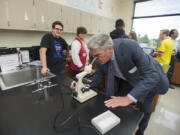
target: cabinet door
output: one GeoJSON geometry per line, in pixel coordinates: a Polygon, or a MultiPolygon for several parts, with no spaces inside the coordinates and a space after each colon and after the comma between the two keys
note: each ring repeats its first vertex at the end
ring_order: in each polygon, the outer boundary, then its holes
{"type": "Polygon", "coordinates": [[[35,11],[35,18],[37,30],[47,31],[48,29],[48,1],[46,0],[34,0],[35,6],[34,13],[35,11]]]}
{"type": "Polygon", "coordinates": [[[8,8],[7,5],[7,1],[3,0],[0,0],[0,17],[1,19],[0,24],[0,28],[7,28],[8,27],[8,23],[7,16],[8,15],[7,12],[8,8]]]}
{"type": "Polygon", "coordinates": [[[80,26],[80,22],[81,18],[80,15],[80,11],[76,9],[72,9],[72,14],[73,12],[72,17],[72,21],[73,29],[73,33],[76,33],[77,32],[77,28],[80,26]]]}
{"type": "Polygon", "coordinates": [[[92,15],[92,21],[91,19],[92,25],[92,33],[95,34],[100,32],[100,17],[95,15],[92,15]]]}
{"type": "Polygon", "coordinates": [[[88,34],[92,34],[92,28],[91,19],[91,15],[85,12],[81,12],[81,26],[85,27],[87,29],[88,33],[88,34]]]}
{"type": "Polygon", "coordinates": [[[62,9],[61,5],[58,4],[53,2],[48,2],[48,27],[50,31],[52,27],[52,23],[55,21],[62,21],[62,17],[61,12],[62,12],[61,9],[62,11],[61,7],[62,9]]]}
{"type": "Polygon", "coordinates": [[[106,32],[107,34],[111,32],[113,29],[111,22],[111,19],[107,18],[106,17],[106,21],[107,27],[106,32]]]}
{"type": "Polygon", "coordinates": [[[100,33],[106,33],[107,26],[106,25],[106,21],[104,17],[100,17],[100,33]]]}
{"type": "Polygon", "coordinates": [[[62,6],[62,21],[64,25],[64,32],[68,32],[72,33],[73,31],[73,26],[74,20],[72,18],[73,15],[72,8],[64,6],[62,6]]]}
{"type": "Polygon", "coordinates": [[[106,27],[105,32],[107,34],[109,34],[111,30],[110,21],[109,22],[110,19],[109,18],[105,18],[105,29],[106,27]]]}
{"type": "Polygon", "coordinates": [[[105,17],[99,17],[101,18],[100,21],[100,32],[103,33],[108,34],[113,30],[110,22],[110,19],[105,17]]]}
{"type": "Polygon", "coordinates": [[[110,28],[110,32],[112,32],[115,28],[115,20],[111,19],[109,21],[110,28]]]}
{"type": "Polygon", "coordinates": [[[8,14],[8,24],[9,28],[14,29],[25,29],[25,30],[33,28],[33,0],[7,0],[8,12],[7,10],[8,14]]]}

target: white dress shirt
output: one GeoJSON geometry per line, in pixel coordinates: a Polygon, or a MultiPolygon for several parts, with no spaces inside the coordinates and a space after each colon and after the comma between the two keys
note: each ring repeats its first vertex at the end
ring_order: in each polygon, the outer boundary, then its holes
{"type": "Polygon", "coordinates": [[[171,39],[173,42],[173,54],[176,54],[178,50],[179,46],[179,44],[177,40],[171,39]]]}

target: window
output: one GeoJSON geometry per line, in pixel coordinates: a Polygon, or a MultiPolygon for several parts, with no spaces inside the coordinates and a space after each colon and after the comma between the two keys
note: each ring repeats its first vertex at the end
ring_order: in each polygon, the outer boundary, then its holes
{"type": "Polygon", "coordinates": [[[179,36],[177,40],[179,40],[180,38],[180,0],[169,0],[171,1],[163,0],[150,0],[152,1],[139,2],[135,2],[134,9],[134,15],[132,19],[133,19],[132,30],[136,32],[141,46],[147,46],[156,47],[159,43],[159,34],[161,29],[169,29],[169,30],[173,29],[177,29],[179,33],[179,36]]]}
{"type": "Polygon", "coordinates": [[[179,14],[180,12],[180,0],[150,0],[152,1],[140,2],[136,3],[135,6],[135,12],[134,16],[136,17],[145,16],[160,15],[171,14],[179,14]]]}

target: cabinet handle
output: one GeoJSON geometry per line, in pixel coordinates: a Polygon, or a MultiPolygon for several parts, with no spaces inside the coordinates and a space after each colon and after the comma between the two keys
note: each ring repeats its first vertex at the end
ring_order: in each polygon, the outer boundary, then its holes
{"type": "Polygon", "coordinates": [[[32,28],[36,28],[36,24],[33,24],[32,28]]]}
{"type": "Polygon", "coordinates": [[[8,26],[11,26],[10,21],[8,21],[8,26]]]}
{"type": "Polygon", "coordinates": [[[35,0],[33,0],[33,6],[35,6],[35,0]]]}

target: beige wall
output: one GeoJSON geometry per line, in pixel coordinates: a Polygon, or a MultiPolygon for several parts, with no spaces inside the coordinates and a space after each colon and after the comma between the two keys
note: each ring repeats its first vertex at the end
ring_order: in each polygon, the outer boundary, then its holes
{"type": "MultiPolygon", "coordinates": [[[[4,30],[0,29],[0,47],[15,47],[30,46],[39,45],[42,37],[46,32],[31,31],[13,30],[4,30]]],[[[120,18],[124,19],[124,20],[126,24],[126,33],[129,33],[131,24],[132,9],[133,5],[133,0],[102,0],[104,4],[103,3],[102,9],[96,8],[96,14],[99,15],[104,16],[115,19],[120,18]]],[[[64,37],[66,41],[70,44],[76,35],[74,34],[67,33],[63,33],[62,37],[64,37]]],[[[69,5],[68,5],[67,0],[50,0],[48,1],[53,1],[67,6],[71,6],[69,5]]],[[[90,36],[92,35],[88,35],[87,40],[90,36]]]]}
{"type": "MultiPolygon", "coordinates": [[[[0,47],[24,47],[35,46],[40,45],[40,42],[42,37],[46,32],[29,31],[12,30],[1,30],[0,28],[0,47]]],[[[63,33],[62,36],[67,42],[69,44],[71,44],[72,41],[76,35],[71,33],[63,33]]],[[[91,36],[89,35],[88,34],[87,39],[91,36]]]]}
{"type": "Polygon", "coordinates": [[[131,25],[132,11],[133,13],[132,9],[133,11],[133,1],[135,0],[125,0],[123,1],[119,1],[119,4],[118,2],[119,8],[117,13],[119,14],[117,16],[121,18],[125,21],[125,27],[126,25],[125,30],[128,35],[129,31],[130,33],[131,25]]]}
{"type": "Polygon", "coordinates": [[[41,32],[27,31],[11,30],[0,30],[0,46],[3,47],[19,47],[26,46],[39,45],[40,43],[40,39],[45,32],[41,32]]]}

